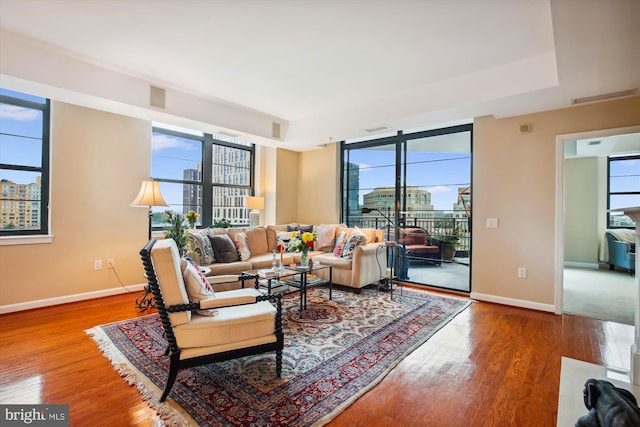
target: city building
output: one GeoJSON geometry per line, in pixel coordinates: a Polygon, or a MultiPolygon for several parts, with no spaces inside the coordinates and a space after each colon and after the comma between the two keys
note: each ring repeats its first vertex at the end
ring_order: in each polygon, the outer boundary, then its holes
{"type": "Polygon", "coordinates": [[[35,183],[25,184],[18,184],[8,180],[0,180],[0,227],[4,229],[24,229],[39,228],[41,218],[40,213],[40,199],[41,177],[37,175],[35,183]]]}

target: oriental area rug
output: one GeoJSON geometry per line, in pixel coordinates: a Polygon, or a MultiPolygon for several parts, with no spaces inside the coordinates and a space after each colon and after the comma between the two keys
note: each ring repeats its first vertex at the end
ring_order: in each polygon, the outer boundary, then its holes
{"type": "Polygon", "coordinates": [[[279,379],[275,376],[275,352],[181,370],[166,402],[158,402],[167,377],[169,357],[164,355],[166,344],[158,314],[154,314],[111,324],[98,326],[87,331],[120,374],[131,384],[135,384],[145,400],[168,425],[221,426],[323,426],[377,383],[408,354],[424,342],[469,305],[468,299],[443,296],[407,288],[393,294],[366,289],[359,295],[349,291],[333,290],[333,300],[329,301],[327,288],[315,288],[308,291],[308,308],[300,314],[298,295],[294,293],[283,297],[283,323],[285,336],[282,375],[279,379]]]}

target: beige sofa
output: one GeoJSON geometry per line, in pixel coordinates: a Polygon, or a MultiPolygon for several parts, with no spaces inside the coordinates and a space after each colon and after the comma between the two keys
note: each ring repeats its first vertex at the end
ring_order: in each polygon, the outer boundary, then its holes
{"type": "MultiPolygon", "coordinates": [[[[278,237],[287,237],[292,229],[297,229],[305,226],[300,224],[262,226],[253,228],[217,228],[189,231],[188,255],[199,265],[210,268],[209,276],[225,276],[238,274],[252,269],[271,268],[273,260],[273,251],[277,249],[278,237]],[[229,245],[229,240],[235,244],[238,253],[232,253],[230,247],[226,257],[217,255],[215,248],[222,249],[229,245]],[[206,242],[210,242],[213,252],[207,254],[206,242]]],[[[378,281],[384,276],[386,269],[386,259],[384,247],[380,248],[384,238],[382,230],[366,229],[358,229],[359,234],[366,236],[366,241],[353,248],[350,258],[333,255],[336,239],[352,234],[356,230],[341,224],[323,224],[312,227],[318,235],[318,239],[313,250],[309,252],[309,257],[313,260],[333,267],[332,277],[333,283],[347,286],[357,289],[378,281]]],[[[298,264],[300,260],[300,253],[283,252],[283,265],[298,264]]],[[[323,278],[328,280],[329,270],[319,270],[317,274],[323,278]]]]}

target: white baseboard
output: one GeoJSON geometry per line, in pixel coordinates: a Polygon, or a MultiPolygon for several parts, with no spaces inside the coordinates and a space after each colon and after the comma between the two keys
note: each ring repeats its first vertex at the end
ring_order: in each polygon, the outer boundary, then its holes
{"type": "MultiPolygon", "coordinates": [[[[120,287],[84,293],[31,301],[20,303],[5,305],[0,306],[0,314],[8,313],[32,309],[57,305],[109,296],[127,293],[127,289],[120,287]]],[[[147,284],[128,285],[127,287],[129,291],[142,291],[147,284]]]]}
{"type": "Polygon", "coordinates": [[[503,297],[473,292],[471,292],[470,296],[472,299],[489,302],[536,310],[555,313],[555,306],[552,304],[546,304],[523,300],[503,297]]]}
{"type": "Polygon", "coordinates": [[[600,267],[598,263],[589,263],[575,262],[565,261],[564,263],[564,267],[580,268],[584,268],[599,269],[599,266],[600,267]]]}

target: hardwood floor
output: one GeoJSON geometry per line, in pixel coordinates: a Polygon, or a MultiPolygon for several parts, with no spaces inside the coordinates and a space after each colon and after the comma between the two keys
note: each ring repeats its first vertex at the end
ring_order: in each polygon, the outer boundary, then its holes
{"type": "MultiPolygon", "coordinates": [[[[384,380],[334,419],[328,426],[555,426],[557,409],[561,356],[627,369],[629,364],[629,344],[633,339],[633,327],[567,315],[561,316],[488,303],[474,303],[399,364],[384,380]]],[[[154,413],[144,402],[136,389],[121,378],[84,330],[97,325],[139,316],[133,304],[136,295],[129,294],[9,314],[0,316],[0,403],[64,403],[70,405],[71,426],[152,426],[154,413]]]]}

